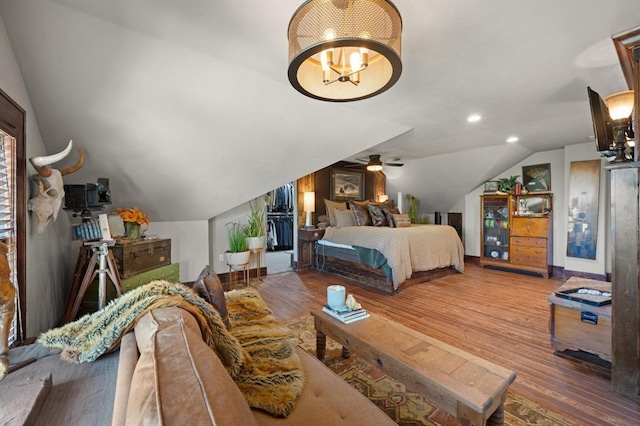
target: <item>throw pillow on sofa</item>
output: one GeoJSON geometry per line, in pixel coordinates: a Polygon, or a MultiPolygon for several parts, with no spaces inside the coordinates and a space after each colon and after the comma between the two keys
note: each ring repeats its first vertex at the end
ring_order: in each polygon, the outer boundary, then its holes
{"type": "Polygon", "coordinates": [[[216,308],[226,327],[228,330],[230,327],[229,316],[223,289],[220,279],[212,268],[207,265],[200,274],[196,280],[192,285],[193,290],[201,297],[216,308]]]}

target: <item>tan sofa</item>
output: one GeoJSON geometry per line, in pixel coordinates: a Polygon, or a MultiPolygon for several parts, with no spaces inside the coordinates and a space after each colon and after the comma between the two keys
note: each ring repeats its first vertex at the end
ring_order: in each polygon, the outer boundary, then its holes
{"type": "Polygon", "coordinates": [[[195,318],[189,313],[177,307],[168,307],[150,311],[139,320],[133,332],[126,334],[122,340],[112,423],[116,425],[160,424],[171,425],[185,424],[196,425],[351,425],[391,425],[395,424],[384,412],[331,371],[318,360],[298,347],[298,352],[306,377],[303,391],[292,413],[285,418],[277,418],[259,410],[251,409],[213,350],[202,341],[201,333],[195,318]]]}

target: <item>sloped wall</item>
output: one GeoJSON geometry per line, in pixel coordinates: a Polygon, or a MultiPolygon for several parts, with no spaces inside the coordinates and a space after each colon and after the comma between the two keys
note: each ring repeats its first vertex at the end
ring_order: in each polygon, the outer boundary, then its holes
{"type": "MultiPolygon", "coordinates": [[[[78,252],[72,249],[69,216],[61,210],[56,222],[51,223],[40,237],[35,234],[35,216],[29,212],[26,241],[27,257],[26,262],[27,270],[26,297],[27,301],[26,324],[26,337],[32,337],[54,326],[62,316],[65,307],[73,276],[73,268],[78,252]]],[[[22,107],[26,112],[26,149],[27,157],[49,154],[46,150],[30,100],[16,60],[10,44],[2,18],[0,16],[0,88],[22,107]]],[[[27,169],[30,174],[36,173],[30,164],[27,169]]]]}

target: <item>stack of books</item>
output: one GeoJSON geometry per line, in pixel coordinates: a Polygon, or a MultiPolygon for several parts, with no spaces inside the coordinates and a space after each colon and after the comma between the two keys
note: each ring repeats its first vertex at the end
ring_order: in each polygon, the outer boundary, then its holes
{"type": "Polygon", "coordinates": [[[323,307],[323,312],[328,314],[346,324],[354,322],[363,319],[367,318],[370,316],[365,309],[350,310],[346,307],[342,309],[332,309],[327,305],[323,307]]]}

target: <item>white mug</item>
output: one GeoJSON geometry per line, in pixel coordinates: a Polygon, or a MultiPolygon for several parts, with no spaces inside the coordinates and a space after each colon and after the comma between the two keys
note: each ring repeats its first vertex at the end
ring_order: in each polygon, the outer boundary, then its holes
{"type": "Polygon", "coordinates": [[[327,303],[330,308],[335,310],[340,309],[345,307],[346,294],[346,290],[344,286],[338,285],[331,285],[327,287],[327,303]]]}

